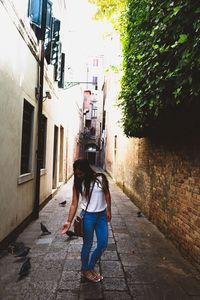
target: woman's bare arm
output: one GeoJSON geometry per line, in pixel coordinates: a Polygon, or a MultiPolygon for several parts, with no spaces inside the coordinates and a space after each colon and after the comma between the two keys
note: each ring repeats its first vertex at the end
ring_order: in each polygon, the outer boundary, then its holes
{"type": "Polygon", "coordinates": [[[107,205],[106,211],[107,215],[107,219],[109,223],[111,220],[111,198],[110,191],[108,190],[103,194],[105,194],[105,198],[107,205]]]}
{"type": "Polygon", "coordinates": [[[102,182],[103,190],[105,198],[105,199],[107,206],[106,211],[108,223],[109,222],[111,221],[111,195],[109,189],[109,183],[107,178],[105,174],[101,173],[100,174],[102,177],[102,182]]]}
{"type": "Polygon", "coordinates": [[[76,191],[75,186],[73,186],[72,201],[70,206],[68,215],[66,223],[64,224],[62,228],[62,232],[60,233],[64,234],[68,231],[70,227],[77,210],[79,198],[76,191]]]}

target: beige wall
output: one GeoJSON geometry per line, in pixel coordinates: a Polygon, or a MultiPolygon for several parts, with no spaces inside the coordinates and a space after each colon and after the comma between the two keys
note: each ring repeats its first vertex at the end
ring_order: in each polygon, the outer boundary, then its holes
{"type": "Polygon", "coordinates": [[[57,95],[52,93],[52,99],[48,99],[44,102],[43,107],[43,112],[47,119],[47,139],[46,162],[46,168],[44,173],[41,177],[41,197],[40,201],[43,202],[52,192],[53,170],[53,159],[54,137],[54,126],[57,126],[58,128],[57,167],[57,181],[56,186],[58,187],[62,182],[59,182],[60,151],[60,145],[61,141],[60,136],[60,127],[62,126],[64,134],[63,141],[63,183],[72,175],[72,166],[73,162],[76,158],[75,156],[76,150],[77,138],[79,130],[79,123],[80,119],[79,114],[79,101],[82,97],[81,91],[79,87],[75,87],[68,90],[63,90],[57,91],[57,95]]]}
{"type": "MultiPolygon", "coordinates": [[[[35,59],[10,18],[7,14],[1,2],[0,5],[0,34],[2,40],[0,50],[0,135],[1,139],[0,156],[0,166],[1,170],[0,179],[0,184],[1,188],[0,193],[0,217],[1,221],[0,232],[0,240],[8,234],[11,230],[15,228],[17,224],[23,221],[25,215],[29,215],[32,211],[33,199],[33,179],[26,184],[17,185],[20,173],[21,138],[22,124],[23,104],[24,98],[28,101],[37,109],[35,98],[35,87],[37,84],[37,63],[35,59]]],[[[32,148],[33,154],[35,151],[35,139],[34,137],[32,148]]],[[[32,171],[34,174],[34,156],[32,162],[32,171]]],[[[35,137],[35,128],[34,135],[35,137]]]]}
{"type": "MultiPolygon", "coordinates": [[[[39,47],[35,36],[31,28],[24,8],[27,4],[29,0],[23,0],[23,6],[15,0],[13,2],[16,6],[16,12],[10,1],[0,2],[0,33],[1,37],[0,58],[0,137],[1,141],[0,152],[0,217],[1,221],[0,232],[0,241],[4,240],[7,236],[23,222],[32,213],[35,199],[35,179],[37,132],[37,101],[35,95],[35,89],[38,83],[38,67],[39,47]],[[21,142],[22,133],[23,103],[24,99],[30,102],[34,107],[33,137],[32,150],[32,166],[31,173],[26,176],[20,176],[21,142]]],[[[79,130],[79,114],[80,98],[82,101],[80,87],[73,88],[72,90],[62,90],[58,89],[57,84],[53,79],[53,67],[45,65],[44,96],[46,91],[50,91],[52,99],[46,99],[43,103],[43,113],[47,119],[46,165],[45,169],[41,171],[40,199],[40,203],[44,202],[47,198],[51,196],[53,191],[52,186],[54,131],[54,126],[58,126],[58,146],[57,167],[56,171],[57,175],[56,188],[70,177],[72,173],[72,165],[75,158],[75,153],[77,142],[77,134],[79,130]],[[63,169],[63,181],[59,183],[60,151],[60,127],[63,127],[63,169]]]]}

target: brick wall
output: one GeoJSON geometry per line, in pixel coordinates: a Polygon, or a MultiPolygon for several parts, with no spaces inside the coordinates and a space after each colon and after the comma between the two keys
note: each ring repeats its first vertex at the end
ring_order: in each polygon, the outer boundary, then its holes
{"type": "Polygon", "coordinates": [[[151,179],[151,199],[149,211],[149,217],[177,246],[185,254],[189,256],[200,266],[200,141],[198,140],[187,139],[180,141],[151,141],[150,153],[149,172],[151,179]]]}
{"type": "Polygon", "coordinates": [[[123,136],[118,136],[118,144],[122,147],[118,147],[115,159],[106,158],[109,162],[109,170],[108,170],[125,192],[132,198],[135,203],[152,222],[169,238],[170,238],[180,251],[190,259],[200,271],[200,140],[188,138],[181,140],[161,140],[157,139],[153,140],[145,139],[128,139],[123,136]]]}

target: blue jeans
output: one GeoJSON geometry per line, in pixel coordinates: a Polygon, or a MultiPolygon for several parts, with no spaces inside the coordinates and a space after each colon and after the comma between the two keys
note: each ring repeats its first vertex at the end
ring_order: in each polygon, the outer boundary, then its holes
{"type": "Polygon", "coordinates": [[[84,231],[83,244],[81,252],[82,271],[93,270],[97,262],[106,248],[108,243],[108,226],[106,214],[106,210],[103,211],[95,213],[86,211],[84,215],[83,224],[84,231]],[[90,252],[93,244],[94,232],[96,233],[97,240],[97,244],[95,249],[94,250],[91,254],[91,258],[90,256],[90,252]]]}

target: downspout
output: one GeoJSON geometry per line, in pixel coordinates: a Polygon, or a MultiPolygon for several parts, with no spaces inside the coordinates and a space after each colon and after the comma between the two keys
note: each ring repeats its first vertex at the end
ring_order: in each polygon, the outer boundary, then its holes
{"type": "Polygon", "coordinates": [[[33,215],[34,219],[35,219],[39,218],[40,196],[40,176],[42,157],[42,119],[43,101],[43,97],[44,75],[44,67],[45,51],[44,46],[45,34],[46,26],[47,4],[47,0],[43,0],[42,9],[42,22],[39,39],[40,50],[39,71],[39,85],[38,108],[37,141],[36,162],[36,171],[35,192],[35,198],[33,211],[33,215]]]}

